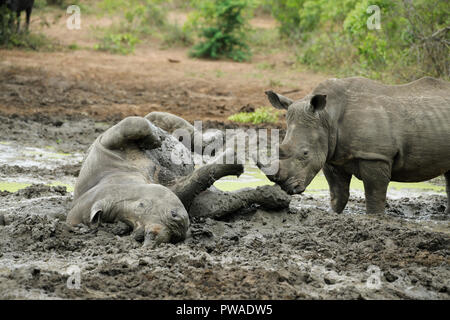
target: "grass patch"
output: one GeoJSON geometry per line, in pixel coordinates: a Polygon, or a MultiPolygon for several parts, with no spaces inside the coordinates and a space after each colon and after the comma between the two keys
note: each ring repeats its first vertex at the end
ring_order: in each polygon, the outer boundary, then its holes
{"type": "Polygon", "coordinates": [[[244,123],[251,123],[255,124],[268,123],[276,123],[278,120],[279,112],[275,111],[271,108],[267,107],[262,107],[257,109],[253,112],[247,113],[249,112],[242,112],[229,116],[228,120],[235,122],[244,123]]]}
{"type": "Polygon", "coordinates": [[[100,51],[107,51],[111,53],[126,55],[134,52],[136,44],[140,42],[140,41],[137,37],[130,33],[113,33],[107,32],[102,38],[100,43],[94,45],[94,49],[100,51]]]}
{"type": "Polygon", "coordinates": [[[11,33],[8,37],[3,38],[3,42],[0,43],[0,47],[7,48],[7,49],[18,48],[26,50],[43,51],[53,51],[62,47],[41,33],[19,32],[21,33],[11,33]]]}
{"type": "Polygon", "coordinates": [[[1,181],[0,184],[0,191],[16,192],[17,191],[25,188],[31,185],[31,183],[10,182],[6,181],[1,181]]]}

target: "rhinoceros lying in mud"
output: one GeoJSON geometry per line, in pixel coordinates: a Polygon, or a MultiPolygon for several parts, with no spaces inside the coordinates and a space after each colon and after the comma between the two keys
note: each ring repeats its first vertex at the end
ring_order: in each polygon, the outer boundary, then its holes
{"type": "Polygon", "coordinates": [[[265,92],[274,107],[287,110],[287,133],[280,147],[279,171],[268,178],[279,184],[289,193],[302,193],[318,172],[322,169],[330,187],[331,209],[340,214],[346,206],[349,196],[349,186],[352,175],[363,181],[365,192],[367,214],[378,214],[384,212],[387,188],[390,181],[413,182],[424,181],[445,174],[448,202],[446,213],[450,213],[450,83],[440,80],[428,77],[403,85],[386,85],[364,78],[355,77],[343,79],[330,79],[317,86],[312,93],[300,100],[294,101],[271,91],[265,92]]]}
{"type": "MultiPolygon", "coordinates": [[[[172,157],[181,157],[190,152],[184,145],[162,129],[154,125],[149,119],[160,118],[161,114],[155,115],[151,113],[145,117],[128,117],[101,134],[90,147],[79,174],[74,191],[74,205],[67,217],[67,223],[72,226],[82,223],[88,225],[98,225],[101,221],[108,222],[122,221],[134,230],[136,239],[143,239],[145,245],[153,245],[163,242],[175,242],[185,239],[189,226],[189,215],[218,218],[229,213],[257,204],[272,209],[283,208],[289,205],[290,197],[277,186],[265,186],[260,188],[233,192],[222,192],[211,186],[216,180],[228,175],[240,175],[243,171],[243,166],[239,164],[207,164],[194,170],[194,165],[189,163],[175,163],[172,157]]],[[[179,123],[180,118],[165,113],[166,123],[179,123]]],[[[190,123],[181,123],[191,131],[190,123]]],[[[159,125],[165,125],[162,120],[159,125]]]]}

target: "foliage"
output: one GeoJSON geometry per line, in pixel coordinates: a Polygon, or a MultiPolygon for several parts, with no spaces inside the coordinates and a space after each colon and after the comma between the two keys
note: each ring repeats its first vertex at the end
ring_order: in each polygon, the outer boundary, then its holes
{"type": "Polygon", "coordinates": [[[189,46],[193,44],[193,38],[192,33],[188,30],[183,29],[182,27],[175,23],[176,24],[167,24],[163,31],[162,37],[164,46],[171,47],[177,45],[185,46],[189,46]]]}
{"type": "Polygon", "coordinates": [[[100,8],[109,13],[122,13],[121,26],[122,32],[126,32],[138,34],[150,34],[158,28],[167,24],[167,16],[168,12],[166,7],[163,6],[165,1],[161,0],[103,0],[99,5],[100,8]]]}
{"type": "Polygon", "coordinates": [[[248,113],[246,112],[242,112],[229,116],[228,120],[236,122],[245,123],[251,123],[255,124],[266,123],[277,123],[278,119],[279,112],[267,107],[262,107],[257,109],[253,112],[248,113]]]}
{"type": "Polygon", "coordinates": [[[121,17],[119,24],[114,25],[108,29],[101,42],[96,48],[100,50],[106,50],[115,53],[126,54],[134,52],[134,46],[143,38],[147,36],[155,36],[163,40],[163,46],[173,46],[179,44],[187,46],[192,44],[192,38],[190,33],[184,30],[176,24],[172,24],[168,22],[168,7],[172,1],[156,0],[103,0],[99,5],[100,9],[110,14],[117,14],[121,17]]]}
{"type": "Polygon", "coordinates": [[[251,0],[210,0],[212,1],[196,0],[193,4],[197,9],[190,18],[189,24],[198,34],[201,40],[194,46],[190,52],[191,56],[218,59],[224,57],[237,61],[245,61],[249,60],[251,56],[251,52],[247,42],[247,33],[250,29],[248,22],[251,14],[251,10],[253,6],[251,0]]]}
{"type": "Polygon", "coordinates": [[[35,0],[34,4],[34,8],[42,8],[48,5],[53,6],[59,7],[65,9],[69,6],[72,5],[79,5],[79,0],[35,0]]]}
{"type": "Polygon", "coordinates": [[[125,55],[134,52],[135,46],[139,41],[133,34],[127,33],[106,33],[101,42],[95,45],[93,49],[103,51],[108,51],[112,53],[116,53],[125,55]]]}
{"type": "MultiPolygon", "coordinates": [[[[53,50],[55,46],[44,34],[38,33],[34,33],[26,32],[22,29],[21,33],[16,33],[16,29],[15,25],[11,26],[10,21],[11,17],[15,18],[14,14],[4,6],[0,6],[0,47],[9,48],[13,48],[15,47],[24,49],[37,50],[53,50]]],[[[24,23],[22,19],[22,28],[24,27],[24,23]]],[[[16,23],[14,18],[14,23],[16,23]]]]}
{"type": "Polygon", "coordinates": [[[387,78],[394,81],[412,80],[425,75],[450,78],[449,58],[450,19],[448,1],[406,0],[399,1],[383,0],[338,0],[334,1],[322,0],[266,0],[273,5],[273,15],[280,23],[280,34],[290,39],[295,44],[297,56],[301,62],[320,70],[325,69],[341,75],[353,75],[358,74],[375,78],[387,78]],[[371,4],[380,7],[381,29],[368,30],[367,20],[374,13],[368,13],[367,9],[371,4]]]}

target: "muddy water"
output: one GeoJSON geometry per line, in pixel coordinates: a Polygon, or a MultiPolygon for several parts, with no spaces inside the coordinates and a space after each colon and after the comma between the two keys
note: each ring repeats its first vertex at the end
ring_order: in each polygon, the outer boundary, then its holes
{"type": "Polygon", "coordinates": [[[71,176],[57,177],[44,177],[38,172],[43,170],[49,172],[61,167],[79,165],[83,159],[83,155],[79,153],[65,153],[56,151],[56,149],[52,147],[41,148],[28,146],[23,146],[12,142],[0,141],[0,166],[5,166],[22,169],[21,173],[13,173],[0,171],[0,191],[5,191],[14,192],[27,187],[33,184],[44,184],[52,186],[65,186],[68,191],[73,191],[73,187],[75,182],[75,177],[71,176]]]}
{"type": "MultiPolygon", "coordinates": [[[[247,187],[255,187],[263,185],[272,185],[273,183],[254,165],[246,164],[244,173],[239,178],[235,177],[225,177],[215,183],[215,186],[224,191],[232,191],[247,187]]],[[[414,192],[429,192],[444,193],[446,187],[433,184],[429,182],[413,183],[409,183],[391,182],[389,185],[389,193],[398,197],[404,190],[404,194],[410,194],[414,192]]],[[[329,187],[325,177],[321,171],[313,180],[304,193],[310,193],[326,191],[329,187]]],[[[362,181],[358,180],[357,178],[353,177],[351,182],[350,189],[360,191],[364,190],[362,181]]]]}

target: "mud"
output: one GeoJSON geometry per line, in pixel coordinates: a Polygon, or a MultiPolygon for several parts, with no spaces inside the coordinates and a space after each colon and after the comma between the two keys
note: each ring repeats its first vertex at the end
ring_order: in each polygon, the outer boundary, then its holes
{"type": "MultiPolygon", "coordinates": [[[[107,224],[94,231],[82,227],[72,231],[64,224],[65,216],[71,204],[71,196],[62,187],[33,186],[15,193],[1,195],[0,202],[6,225],[0,227],[0,298],[94,298],[143,299],[151,298],[174,299],[180,298],[245,299],[294,299],[303,298],[360,299],[387,298],[448,299],[450,295],[450,271],[449,264],[450,242],[448,222],[419,222],[396,217],[396,210],[389,209],[389,215],[376,218],[358,213],[364,211],[363,198],[352,199],[349,212],[341,215],[327,213],[326,196],[297,196],[289,211],[273,212],[261,211],[242,213],[222,221],[197,218],[192,223],[192,237],[179,244],[164,244],[154,250],[145,249],[128,234],[128,228],[120,224],[107,224]],[[68,268],[73,265],[80,268],[81,289],[68,289],[68,268]],[[380,289],[374,289],[366,284],[371,275],[368,270],[379,270],[380,289]]],[[[391,208],[433,207],[434,197],[390,201],[391,208]]]]}
{"type": "MultiPolygon", "coordinates": [[[[24,298],[53,299],[69,298],[166,299],[348,299],[450,299],[450,220],[443,212],[445,208],[445,194],[429,192],[389,193],[387,215],[377,217],[364,215],[364,195],[359,191],[353,191],[348,207],[342,215],[328,213],[328,195],[323,192],[295,196],[288,210],[268,211],[251,208],[219,220],[197,217],[192,220],[192,236],[180,244],[164,244],[154,250],[143,248],[129,233],[129,229],[123,224],[105,224],[95,231],[84,228],[69,229],[64,222],[72,201],[72,195],[64,186],[33,185],[13,193],[2,191],[0,195],[0,298],[24,298]],[[80,288],[76,289],[68,284],[71,265],[80,269],[80,288]]],[[[88,119],[64,119],[64,125],[55,126],[51,120],[14,118],[0,123],[16,129],[28,125],[31,131],[40,128],[42,134],[28,135],[19,130],[9,136],[10,141],[26,141],[35,146],[51,146],[55,136],[77,136],[54,146],[69,152],[83,152],[96,135],[107,126],[88,119]]],[[[32,176],[44,182],[55,175],[60,179],[75,179],[79,169],[78,165],[60,165],[50,169],[3,164],[1,168],[3,176],[32,176]]]]}

